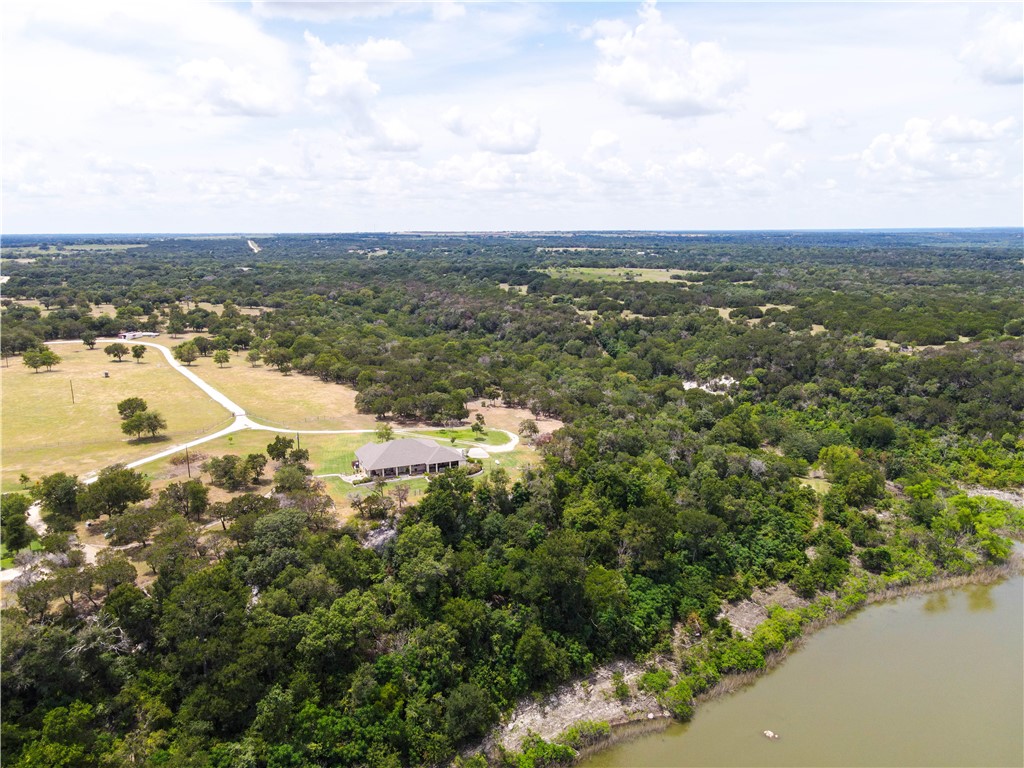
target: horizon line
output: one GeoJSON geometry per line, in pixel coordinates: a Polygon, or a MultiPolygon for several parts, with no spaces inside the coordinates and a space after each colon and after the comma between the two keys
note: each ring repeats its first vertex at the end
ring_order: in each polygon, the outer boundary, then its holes
{"type": "Polygon", "coordinates": [[[632,235],[641,234],[722,234],[745,233],[829,233],[860,232],[875,233],[898,232],[946,232],[1024,230],[1024,225],[995,225],[944,227],[926,226],[891,227],[866,227],[722,228],[668,229],[640,228],[632,229],[589,229],[581,228],[559,229],[436,229],[364,230],[288,230],[256,232],[242,230],[208,231],[183,230],[179,231],[31,232],[0,232],[0,242],[6,237],[164,237],[212,236],[221,237],[272,237],[282,235],[360,235],[394,236],[495,235],[549,235],[606,234],[632,235]]]}

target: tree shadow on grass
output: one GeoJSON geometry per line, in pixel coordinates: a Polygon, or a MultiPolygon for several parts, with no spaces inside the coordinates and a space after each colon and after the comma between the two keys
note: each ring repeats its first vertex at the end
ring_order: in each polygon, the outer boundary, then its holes
{"type": "Polygon", "coordinates": [[[158,435],[154,436],[147,436],[132,438],[127,441],[130,446],[143,445],[158,444],[171,441],[171,437],[167,435],[158,435]]]}

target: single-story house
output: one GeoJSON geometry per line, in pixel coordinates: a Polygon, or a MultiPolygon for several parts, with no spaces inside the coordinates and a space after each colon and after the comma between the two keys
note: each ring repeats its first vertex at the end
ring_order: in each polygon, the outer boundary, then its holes
{"type": "Polygon", "coordinates": [[[413,475],[438,472],[463,465],[467,462],[462,451],[452,448],[442,446],[433,440],[422,438],[408,438],[388,441],[384,443],[369,443],[355,450],[357,461],[353,462],[353,467],[372,477],[396,477],[402,475],[413,475]]]}

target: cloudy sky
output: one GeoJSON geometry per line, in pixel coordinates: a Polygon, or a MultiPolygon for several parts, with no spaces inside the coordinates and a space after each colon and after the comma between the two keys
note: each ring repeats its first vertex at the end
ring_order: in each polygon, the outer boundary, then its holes
{"type": "Polygon", "coordinates": [[[1022,118],[1024,87],[1022,3],[495,3],[275,2],[229,3],[5,0],[2,13],[2,232],[216,232],[561,229],[708,229],[1013,226],[1022,225],[1022,118]]]}

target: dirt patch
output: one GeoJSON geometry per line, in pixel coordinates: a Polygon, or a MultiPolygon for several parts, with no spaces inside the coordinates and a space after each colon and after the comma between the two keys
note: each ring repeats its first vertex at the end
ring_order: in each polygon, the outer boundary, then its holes
{"type": "Polygon", "coordinates": [[[518,434],[519,427],[524,420],[531,419],[535,421],[541,433],[550,433],[563,426],[563,422],[554,418],[534,416],[527,408],[514,408],[502,406],[500,402],[488,400],[476,400],[466,404],[470,412],[467,422],[472,423],[477,413],[481,413],[484,417],[487,426],[505,430],[518,434]]]}
{"type": "Polygon", "coordinates": [[[769,607],[777,605],[789,610],[808,606],[808,601],[797,596],[787,584],[778,584],[766,590],[757,589],[748,599],[732,604],[727,605],[719,615],[718,619],[727,619],[732,627],[744,636],[749,638],[755,629],[769,617],[769,607]]]}

